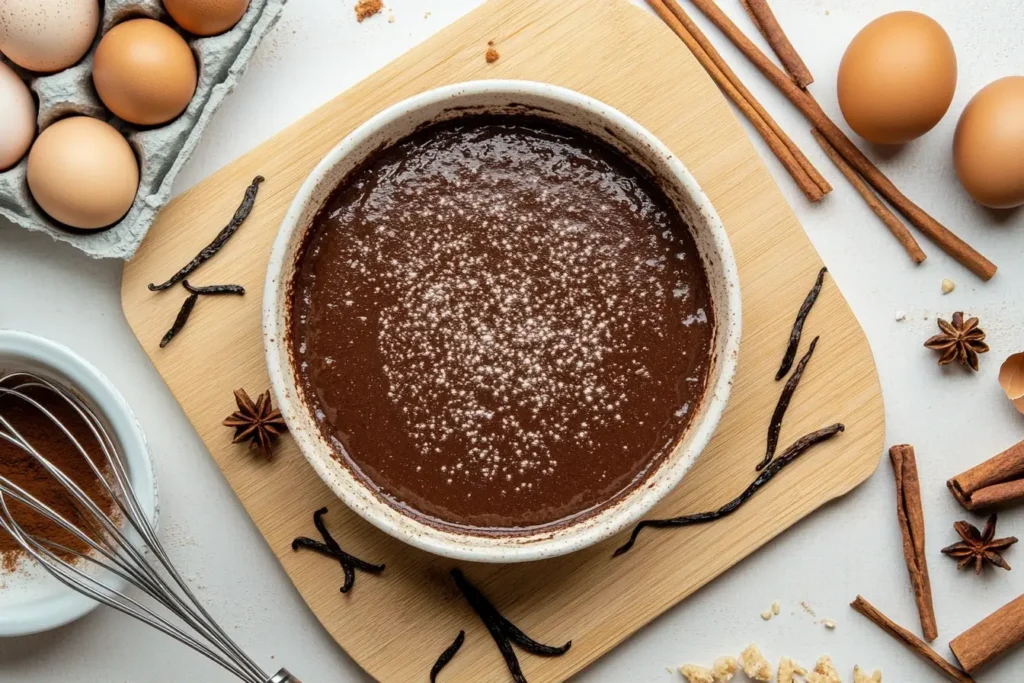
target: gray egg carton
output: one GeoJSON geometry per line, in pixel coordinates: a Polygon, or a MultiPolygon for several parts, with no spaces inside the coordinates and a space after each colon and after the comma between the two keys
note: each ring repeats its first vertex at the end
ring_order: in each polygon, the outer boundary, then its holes
{"type": "MultiPolygon", "coordinates": [[[[259,42],[277,22],[287,0],[251,0],[248,10],[236,26],[224,34],[210,37],[185,37],[197,58],[199,77],[195,94],[184,113],[168,124],[160,127],[140,129],[113,117],[103,106],[94,89],[91,76],[95,45],[81,62],[68,69],[54,74],[30,78],[30,87],[37,95],[39,133],[53,122],[70,115],[79,114],[107,120],[123,132],[137,155],[140,165],[140,186],[133,205],[125,216],[111,228],[95,232],[71,231],[61,227],[42,212],[32,199],[26,181],[27,159],[0,175],[0,215],[27,229],[46,233],[56,240],[68,243],[95,258],[131,258],[160,210],[169,202],[174,179],[195,148],[211,117],[238,82],[259,42]]],[[[174,25],[158,0],[105,0],[100,34],[129,18],[150,17],[174,25]]]]}

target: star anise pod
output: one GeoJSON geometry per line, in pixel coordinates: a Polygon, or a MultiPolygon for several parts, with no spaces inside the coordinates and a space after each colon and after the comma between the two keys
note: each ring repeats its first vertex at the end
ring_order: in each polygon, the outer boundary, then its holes
{"type": "Polygon", "coordinates": [[[234,394],[238,410],[223,421],[223,425],[236,429],[232,443],[250,441],[250,448],[254,445],[259,446],[267,457],[271,457],[274,438],[288,429],[279,410],[273,409],[270,390],[260,395],[254,403],[245,390],[240,388],[234,394]]]}
{"type": "Polygon", "coordinates": [[[957,360],[962,365],[967,365],[976,372],[979,368],[978,359],[978,354],[989,352],[989,346],[983,341],[986,336],[985,332],[978,327],[979,321],[977,317],[972,317],[965,321],[963,312],[954,312],[951,323],[937,318],[938,326],[943,332],[928,339],[923,346],[943,353],[938,361],[939,365],[945,365],[957,360]]]}
{"type": "Polygon", "coordinates": [[[975,526],[965,521],[959,521],[954,524],[954,528],[963,540],[943,549],[941,552],[959,560],[958,569],[962,569],[974,561],[976,574],[980,574],[986,561],[1009,571],[1012,567],[1002,558],[1001,552],[1019,541],[1016,537],[1010,537],[994,539],[997,514],[991,514],[982,533],[975,526]]]}

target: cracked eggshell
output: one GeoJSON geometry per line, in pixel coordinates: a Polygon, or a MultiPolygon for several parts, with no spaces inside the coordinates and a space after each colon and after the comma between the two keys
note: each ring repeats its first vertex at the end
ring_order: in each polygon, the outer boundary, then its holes
{"type": "Polygon", "coordinates": [[[19,66],[37,72],[55,72],[72,66],[84,56],[92,44],[100,24],[100,8],[98,0],[4,0],[0,5],[0,52],[19,66]]]}
{"type": "Polygon", "coordinates": [[[1024,353],[1017,353],[1008,357],[1001,366],[998,378],[999,383],[1008,398],[1023,415],[1024,413],[1024,353]]]}

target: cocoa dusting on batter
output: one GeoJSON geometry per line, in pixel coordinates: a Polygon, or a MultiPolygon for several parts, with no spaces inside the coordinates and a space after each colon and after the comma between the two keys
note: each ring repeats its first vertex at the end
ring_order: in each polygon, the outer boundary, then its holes
{"type": "Polygon", "coordinates": [[[595,512],[639,486],[684,434],[705,393],[715,326],[707,278],[691,234],[668,198],[648,175],[608,145],[578,131],[530,117],[472,116],[426,128],[376,154],[335,189],[313,224],[298,260],[293,286],[290,344],[303,396],[339,458],[393,506],[437,524],[507,533],[595,512]]]}

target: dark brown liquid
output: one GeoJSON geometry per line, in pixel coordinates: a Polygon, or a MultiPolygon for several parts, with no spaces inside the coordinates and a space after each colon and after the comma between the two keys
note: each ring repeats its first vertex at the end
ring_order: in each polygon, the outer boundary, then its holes
{"type": "Polygon", "coordinates": [[[442,523],[505,530],[544,525],[594,511],[636,487],[682,436],[706,389],[714,324],[707,279],[691,234],[659,187],[627,159],[604,143],[575,131],[531,118],[471,117],[425,129],[378,153],[334,191],[312,227],[293,282],[291,345],[305,397],[337,455],[392,504],[442,523]]]}

